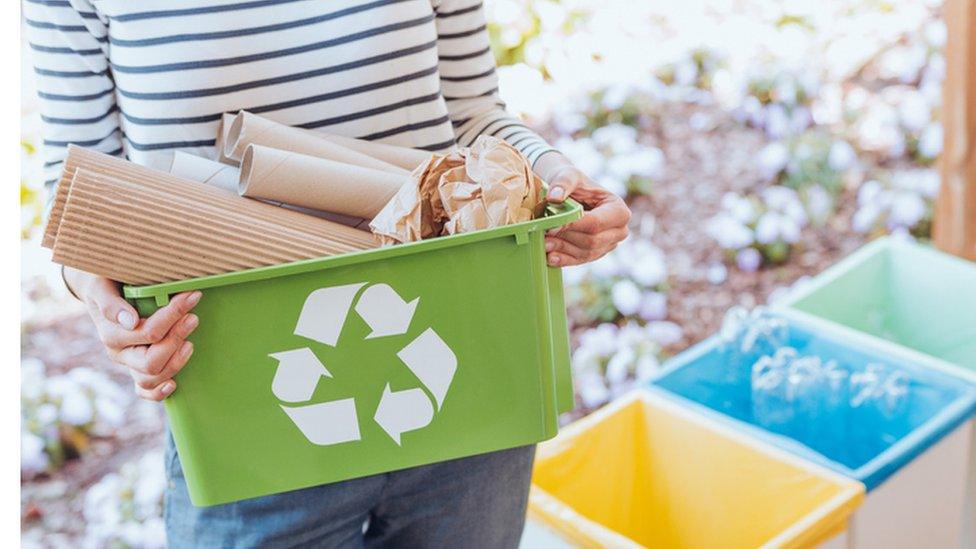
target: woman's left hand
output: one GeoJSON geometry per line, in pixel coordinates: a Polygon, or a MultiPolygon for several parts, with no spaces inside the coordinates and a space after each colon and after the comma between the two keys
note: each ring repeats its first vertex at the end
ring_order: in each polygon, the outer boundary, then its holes
{"type": "Polygon", "coordinates": [[[567,196],[582,204],[586,211],[580,220],[550,231],[545,238],[545,247],[549,265],[556,267],[576,265],[596,260],[612,250],[628,236],[628,224],[631,217],[630,210],[621,198],[593,182],[560,153],[552,152],[544,155],[537,161],[535,170],[549,185],[547,200],[552,203],[562,203],[567,196]]]}

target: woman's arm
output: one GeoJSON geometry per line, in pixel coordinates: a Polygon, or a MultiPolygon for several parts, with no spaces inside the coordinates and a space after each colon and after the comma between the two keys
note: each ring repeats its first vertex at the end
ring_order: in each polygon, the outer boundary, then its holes
{"type": "Polygon", "coordinates": [[[108,48],[108,27],[101,17],[87,0],[71,0],[67,2],[42,2],[38,0],[24,0],[26,31],[33,62],[44,135],[45,185],[52,196],[70,142],[113,155],[123,155],[119,115],[115,100],[115,90],[106,53],[108,48]]]}
{"type": "MultiPolygon", "coordinates": [[[[52,197],[69,144],[73,143],[110,154],[123,156],[122,140],[114,86],[106,53],[108,44],[106,23],[87,0],[70,0],[66,2],[26,0],[24,6],[28,41],[34,63],[43,124],[46,187],[52,197]]],[[[175,390],[177,384],[172,379],[186,363],[193,351],[192,344],[184,340],[197,328],[198,318],[190,312],[201,299],[200,292],[180,294],[148,319],[139,319],[135,309],[121,297],[118,284],[106,278],[70,268],[64,270],[65,284],[85,304],[110,359],[128,368],[139,396],[151,400],[162,400],[175,390]]]]}
{"type": "Polygon", "coordinates": [[[508,113],[498,94],[498,80],[494,58],[490,50],[484,11],[480,0],[432,0],[438,34],[438,50],[442,92],[445,98],[459,145],[468,146],[480,135],[486,134],[502,138],[521,151],[532,164],[535,172],[550,185],[548,201],[560,203],[569,196],[583,204],[587,211],[582,219],[547,236],[546,245],[549,263],[554,266],[568,266],[595,260],[607,253],[627,236],[630,211],[621,199],[593,182],[567,159],[537,134],[508,113]]]}

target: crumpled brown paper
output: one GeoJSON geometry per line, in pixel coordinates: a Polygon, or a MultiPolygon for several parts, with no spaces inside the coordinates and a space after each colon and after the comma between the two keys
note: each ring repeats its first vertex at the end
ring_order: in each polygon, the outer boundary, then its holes
{"type": "Polygon", "coordinates": [[[540,215],[544,207],[542,180],[534,174],[525,158],[513,147],[504,141],[490,136],[479,136],[470,148],[460,148],[447,155],[435,155],[411,173],[412,184],[404,185],[371,222],[370,227],[383,245],[410,242],[437,236],[462,233],[526,221],[540,215]]]}

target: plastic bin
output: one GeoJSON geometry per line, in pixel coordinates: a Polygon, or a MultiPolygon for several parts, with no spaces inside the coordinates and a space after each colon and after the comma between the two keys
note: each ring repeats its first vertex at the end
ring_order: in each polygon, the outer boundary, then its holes
{"type": "MultiPolygon", "coordinates": [[[[887,416],[872,406],[851,407],[849,398],[839,398],[815,412],[805,411],[802,403],[792,408],[793,418],[763,411],[762,403],[752,397],[750,367],[757,355],[736,361],[714,336],[674,358],[654,381],[652,389],[673,396],[698,411],[730,417],[739,429],[804,458],[864,483],[869,492],[864,507],[855,515],[852,539],[854,547],[958,547],[966,488],[964,484],[969,455],[971,417],[976,409],[976,386],[939,369],[937,363],[865,340],[852,344],[848,334],[816,329],[795,318],[789,322],[789,343],[803,355],[816,355],[825,360],[834,359],[844,366],[860,369],[870,363],[881,363],[908,376],[910,390],[902,408],[887,416]]],[[[819,398],[824,402],[824,395],[810,395],[803,403],[819,398]]]]}
{"type": "Polygon", "coordinates": [[[545,266],[544,231],[580,218],[580,205],[571,202],[534,221],[398,246],[152,286],[125,288],[125,294],[146,317],[179,292],[202,288],[205,296],[195,310],[202,322],[192,336],[195,354],[177,377],[178,390],[164,402],[194,505],[206,506],[538,442],[556,435],[558,412],[572,406],[567,332],[559,271],[545,266]]]}
{"type": "Polygon", "coordinates": [[[812,317],[819,317],[946,361],[976,374],[976,264],[943,253],[926,246],[899,239],[883,238],[870,243],[815,278],[811,283],[796,290],[782,304],[812,317]]]}
{"type": "MultiPolygon", "coordinates": [[[[822,273],[809,284],[792,293],[779,305],[786,308],[786,314],[832,329],[834,324],[931,357],[944,360],[943,369],[956,368],[955,373],[976,381],[976,264],[941,252],[928,246],[890,237],[876,240],[822,273]]],[[[971,433],[972,440],[963,543],[963,547],[976,548],[976,426],[971,433]]]]}
{"type": "Polygon", "coordinates": [[[777,449],[649,391],[636,389],[591,415],[563,429],[557,438],[539,446],[530,499],[530,517],[551,527],[572,544],[585,547],[634,547],[703,548],[808,547],[843,534],[848,519],[863,497],[863,485],[777,449]]]}

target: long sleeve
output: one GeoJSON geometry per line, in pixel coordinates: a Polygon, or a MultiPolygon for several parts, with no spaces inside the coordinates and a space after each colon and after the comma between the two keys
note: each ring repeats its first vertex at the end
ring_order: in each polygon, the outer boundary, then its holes
{"type": "Polygon", "coordinates": [[[123,154],[122,140],[114,83],[109,71],[107,25],[87,0],[52,1],[44,0],[25,0],[23,10],[26,26],[26,33],[32,57],[42,120],[45,187],[51,197],[70,143],[119,156],[123,154]]]}
{"type": "Polygon", "coordinates": [[[505,105],[498,95],[498,79],[494,58],[490,49],[483,6],[479,0],[432,0],[438,35],[437,45],[441,78],[441,90],[445,99],[458,143],[465,146],[470,145],[479,135],[486,134],[504,139],[519,150],[532,164],[544,153],[553,150],[546,141],[505,110],[505,105]]]}

